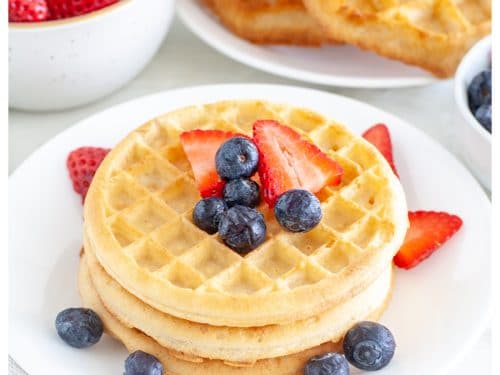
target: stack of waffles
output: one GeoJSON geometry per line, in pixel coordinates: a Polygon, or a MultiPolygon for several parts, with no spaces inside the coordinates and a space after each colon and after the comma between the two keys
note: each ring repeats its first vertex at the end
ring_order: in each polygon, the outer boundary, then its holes
{"type": "Polygon", "coordinates": [[[333,41],[340,43],[351,44],[387,57],[424,68],[439,77],[448,77],[453,75],[463,55],[478,40],[491,32],[491,0],[203,0],[225,26],[239,36],[256,43],[268,43],[310,45],[317,45],[333,41]]]}
{"type": "Polygon", "coordinates": [[[392,287],[392,259],[403,241],[408,225],[406,202],[401,185],[382,155],[371,145],[342,125],[305,109],[259,101],[227,101],[179,109],[154,119],[131,133],[110,152],[95,175],[85,202],[84,249],[81,261],[79,285],[84,305],[93,308],[101,317],[108,332],[124,343],[130,351],[141,350],[154,355],[162,361],[167,374],[300,374],[307,359],[321,353],[340,350],[339,342],[347,330],[358,321],[377,319],[386,307],[392,287]],[[341,185],[323,188],[317,195],[321,202],[323,217],[319,225],[307,233],[290,233],[281,228],[274,217],[273,211],[263,203],[257,208],[264,214],[268,236],[264,243],[244,257],[235,253],[220,240],[217,234],[209,235],[196,227],[192,219],[193,208],[200,198],[189,163],[183,151],[179,137],[182,132],[195,129],[218,129],[251,135],[253,122],[260,119],[272,119],[291,127],[320,148],[344,168],[341,185]]]}

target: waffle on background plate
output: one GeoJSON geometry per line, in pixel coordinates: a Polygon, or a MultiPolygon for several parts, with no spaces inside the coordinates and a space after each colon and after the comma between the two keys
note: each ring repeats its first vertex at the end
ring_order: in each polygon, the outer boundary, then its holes
{"type": "Polygon", "coordinates": [[[194,366],[202,373],[257,374],[279,373],[296,374],[310,354],[323,351],[342,338],[346,331],[358,321],[380,315],[388,300],[392,285],[392,259],[403,241],[408,225],[406,201],[401,185],[383,156],[370,144],[341,125],[305,109],[261,101],[224,101],[211,104],[186,107],[155,118],[131,133],[110,152],[97,171],[85,200],[84,217],[84,254],[81,263],[83,281],[80,286],[85,304],[103,311],[106,327],[130,349],[139,348],[164,359],[175,357],[170,373],[184,374],[194,366]],[[192,221],[192,210],[200,198],[191,169],[180,142],[181,132],[196,129],[217,129],[250,135],[253,123],[260,119],[273,119],[291,127],[320,148],[344,168],[341,185],[323,188],[318,194],[324,216],[319,225],[307,233],[293,233],[282,230],[271,211],[263,202],[258,208],[265,217],[267,236],[265,242],[247,255],[241,256],[226,246],[216,234],[210,235],[197,228],[192,221]]]}
{"type": "Polygon", "coordinates": [[[237,35],[254,43],[263,44],[319,45],[327,41],[326,35],[321,29],[316,21],[307,13],[302,0],[276,0],[272,1],[266,0],[202,0],[220,20],[225,26],[237,35]]]}
{"type": "Polygon", "coordinates": [[[313,34],[315,41],[333,40],[337,43],[350,44],[376,53],[382,56],[420,67],[429,71],[439,78],[452,77],[462,57],[475,42],[491,32],[491,0],[292,0],[288,1],[258,0],[204,0],[212,4],[211,8],[219,17],[223,24],[240,36],[256,43],[286,43],[293,44],[297,34],[303,35],[307,38],[313,34]],[[281,35],[284,40],[268,38],[268,35],[281,35]],[[291,12],[283,11],[290,8],[295,10],[291,12]],[[282,35],[289,35],[289,41],[282,35]],[[304,25],[303,31],[298,29],[304,25]],[[261,23],[264,27],[258,27],[261,23]]]}

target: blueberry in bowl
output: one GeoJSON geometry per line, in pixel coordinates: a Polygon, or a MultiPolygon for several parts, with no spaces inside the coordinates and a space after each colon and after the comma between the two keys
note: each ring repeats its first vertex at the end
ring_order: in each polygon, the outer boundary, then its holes
{"type": "Polygon", "coordinates": [[[486,69],[477,74],[472,80],[468,86],[467,91],[468,104],[471,111],[476,119],[490,134],[492,130],[492,118],[491,114],[492,98],[492,74],[491,69],[486,69]]]}

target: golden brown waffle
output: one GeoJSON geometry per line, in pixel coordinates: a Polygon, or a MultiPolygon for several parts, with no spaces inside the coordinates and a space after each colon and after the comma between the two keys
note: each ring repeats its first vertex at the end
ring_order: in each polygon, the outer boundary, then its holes
{"type": "Polygon", "coordinates": [[[263,44],[319,45],[326,41],[326,36],[319,26],[305,10],[302,0],[204,0],[205,4],[213,11],[225,26],[237,35],[254,43],[263,44]]]}
{"type": "Polygon", "coordinates": [[[285,324],[315,316],[363,290],[385,270],[402,243],[408,224],[405,197],[400,183],[383,157],[373,146],[344,127],[315,113],[299,108],[258,101],[228,101],[183,108],[154,119],[132,133],[110,152],[97,171],[86,198],[84,212],[86,240],[109,275],[142,301],[165,313],[187,320],[214,325],[252,327],[273,324],[285,324]],[[266,218],[267,238],[259,248],[242,257],[225,246],[216,234],[210,235],[198,229],[192,222],[192,210],[199,198],[190,168],[179,141],[179,133],[193,129],[223,129],[251,135],[252,124],[258,119],[273,119],[290,126],[313,142],[341,165],[345,172],[340,186],[323,188],[319,195],[324,216],[319,225],[309,232],[300,234],[283,231],[275,220],[273,212],[264,205],[258,207],[266,218]]]}
{"type": "MultiPolygon", "coordinates": [[[[258,361],[250,367],[244,367],[234,366],[219,360],[211,360],[187,356],[182,353],[169,350],[161,346],[154,340],[137,329],[129,328],[124,325],[105,308],[93,284],[85,262],[81,260],[79,274],[79,289],[83,305],[94,310],[100,317],[103,322],[106,332],[110,334],[125,345],[130,352],[141,350],[155,356],[163,363],[166,375],[184,375],[189,374],[220,375],[302,375],[305,362],[312,356],[330,351],[340,352],[341,344],[329,342],[293,355],[258,361]]],[[[377,320],[385,309],[385,303],[380,306],[378,310],[367,316],[365,320],[377,320]]]]}
{"type": "Polygon", "coordinates": [[[331,38],[375,52],[383,56],[398,60],[427,69],[438,77],[449,77],[453,75],[463,55],[477,40],[491,32],[491,0],[303,0],[309,12],[322,26],[324,30],[331,38]]]}
{"type": "Polygon", "coordinates": [[[390,264],[380,277],[359,294],[349,298],[343,303],[312,318],[285,325],[275,325],[252,328],[221,327],[191,322],[162,313],[146,304],[126,291],[104,271],[90,248],[86,247],[85,258],[95,288],[106,308],[126,326],[136,328],[150,336],[163,346],[183,353],[187,355],[228,361],[245,364],[252,363],[259,359],[279,357],[302,351],[329,341],[340,341],[348,329],[379,308],[383,302],[388,300],[392,283],[392,264],[390,264]]]}

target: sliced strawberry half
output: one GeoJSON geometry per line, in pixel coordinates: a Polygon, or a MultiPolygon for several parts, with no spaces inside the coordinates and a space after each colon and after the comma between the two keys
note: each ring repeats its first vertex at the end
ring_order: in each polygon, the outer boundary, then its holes
{"type": "Polygon", "coordinates": [[[220,146],[227,140],[237,135],[236,133],[217,130],[205,130],[197,129],[187,132],[183,132],[180,137],[181,144],[189,161],[201,196],[205,198],[213,196],[218,197],[222,197],[222,192],[225,182],[217,175],[215,164],[215,155],[220,146]]]}
{"type": "Polygon", "coordinates": [[[273,120],[259,120],[254,123],[253,128],[254,141],[259,151],[259,176],[263,186],[264,201],[272,208],[280,195],[293,188],[300,188],[315,193],[327,185],[339,185],[344,170],[341,166],[321,151],[318,147],[302,138],[296,131],[273,120]]]}
{"type": "Polygon", "coordinates": [[[392,143],[390,134],[388,129],[385,124],[376,124],[365,131],[362,135],[366,140],[376,147],[379,151],[385,158],[388,162],[392,169],[395,175],[399,177],[398,173],[395,166],[393,158],[392,143]]]}
{"type": "Polygon", "coordinates": [[[457,232],[461,227],[463,222],[458,216],[449,214],[445,212],[425,211],[418,211],[409,213],[410,226],[408,230],[403,244],[394,259],[395,264],[402,268],[409,269],[414,267],[427,258],[437,249],[457,232]]]}
{"type": "Polygon", "coordinates": [[[73,186],[73,188],[77,193],[81,195],[83,203],[93,178],[97,170],[104,158],[110,150],[109,149],[93,147],[81,147],[74,150],[68,155],[67,162],[67,166],[73,186]]]}

